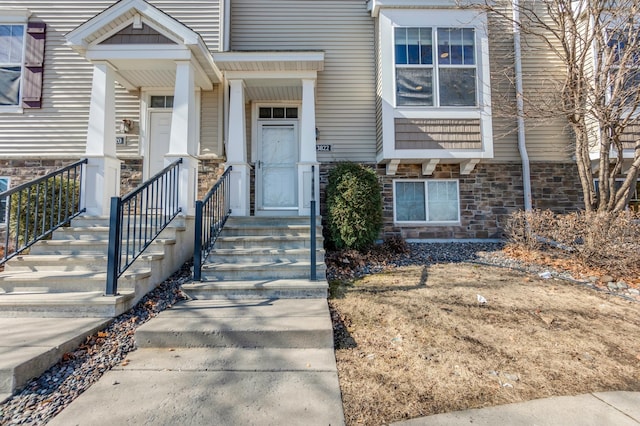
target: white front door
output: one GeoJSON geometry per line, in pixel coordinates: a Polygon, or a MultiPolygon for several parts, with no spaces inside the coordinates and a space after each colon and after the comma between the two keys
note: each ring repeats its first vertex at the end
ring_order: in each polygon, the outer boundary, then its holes
{"type": "Polygon", "coordinates": [[[298,205],[297,163],[299,159],[297,126],[296,122],[266,122],[258,124],[258,158],[256,162],[256,197],[258,213],[271,214],[296,210],[298,205]]]}
{"type": "Polygon", "coordinates": [[[150,178],[160,171],[165,168],[165,155],[169,150],[172,114],[171,110],[165,111],[150,111],[150,127],[148,149],[148,164],[147,162],[148,171],[147,178],[150,178]]]}

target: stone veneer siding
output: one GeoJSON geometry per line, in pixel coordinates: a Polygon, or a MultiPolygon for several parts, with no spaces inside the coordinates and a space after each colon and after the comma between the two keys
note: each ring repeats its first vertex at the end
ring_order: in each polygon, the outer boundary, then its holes
{"type": "MultiPolygon", "coordinates": [[[[481,163],[468,175],[460,175],[458,165],[439,165],[431,176],[422,176],[420,165],[400,165],[395,176],[386,175],[386,167],[382,165],[374,166],[379,177],[383,190],[383,213],[384,225],[381,237],[401,236],[406,239],[475,239],[502,238],[506,220],[511,213],[524,208],[521,165],[517,163],[481,163]],[[396,225],[393,221],[393,181],[403,179],[459,179],[461,221],[459,225],[396,225]]],[[[531,171],[533,208],[538,209],[550,209],[559,213],[573,211],[583,208],[582,193],[575,164],[569,163],[531,163],[531,171]]],[[[329,172],[334,165],[324,163],[321,168],[321,214],[326,218],[325,201],[325,191],[329,172]]]]}

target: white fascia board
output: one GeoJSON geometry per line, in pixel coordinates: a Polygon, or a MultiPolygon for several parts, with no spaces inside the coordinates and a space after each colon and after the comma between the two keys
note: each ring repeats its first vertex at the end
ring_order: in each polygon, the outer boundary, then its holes
{"type": "Polygon", "coordinates": [[[259,79],[317,79],[317,72],[313,71],[225,71],[225,77],[230,80],[259,79]]]}
{"type": "Polygon", "coordinates": [[[194,53],[197,57],[202,59],[198,61],[205,73],[215,76],[215,82],[221,82],[223,78],[222,72],[216,64],[209,50],[204,42],[200,36],[196,45],[189,45],[189,47],[194,53]],[[210,72],[206,71],[210,69],[210,72]]]}
{"type": "Polygon", "coordinates": [[[151,59],[160,60],[189,60],[193,57],[191,51],[187,48],[174,45],[135,45],[126,45],[126,49],[119,45],[105,45],[97,46],[87,51],[86,58],[93,61],[98,60],[119,60],[123,59],[140,60],[147,60],[151,59]]]}
{"type": "Polygon", "coordinates": [[[369,0],[367,3],[367,10],[370,11],[372,17],[378,17],[381,9],[388,8],[408,8],[431,9],[456,8],[477,6],[484,5],[484,2],[480,0],[464,0],[460,1],[456,0],[369,0]]]}

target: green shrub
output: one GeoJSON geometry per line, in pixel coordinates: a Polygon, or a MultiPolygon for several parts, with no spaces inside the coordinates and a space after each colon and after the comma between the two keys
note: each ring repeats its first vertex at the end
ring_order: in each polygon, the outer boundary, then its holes
{"type": "Polygon", "coordinates": [[[382,201],[381,188],[374,170],[359,164],[351,163],[341,163],[329,173],[327,191],[327,219],[330,242],[338,249],[352,249],[361,250],[373,244],[377,238],[382,227],[382,201]]]}
{"type": "Polygon", "coordinates": [[[64,179],[60,177],[55,177],[40,182],[29,190],[23,190],[10,196],[9,230],[12,241],[20,245],[31,242],[34,238],[59,225],[65,224],[65,218],[77,211],[79,207],[79,182],[64,179]]]}

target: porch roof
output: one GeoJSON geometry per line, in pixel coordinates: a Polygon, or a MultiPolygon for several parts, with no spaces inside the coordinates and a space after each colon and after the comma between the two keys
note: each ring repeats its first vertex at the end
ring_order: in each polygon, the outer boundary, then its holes
{"type": "Polygon", "coordinates": [[[231,51],[229,52],[221,52],[213,54],[214,60],[222,71],[251,72],[271,72],[310,71],[315,72],[324,70],[324,51],[231,51]]]}
{"type": "Polygon", "coordinates": [[[123,0],[116,3],[74,29],[66,35],[67,45],[91,61],[106,61],[116,70],[118,82],[131,91],[141,87],[172,87],[175,83],[175,75],[176,61],[190,61],[195,65],[197,86],[209,91],[213,84],[221,81],[222,73],[214,62],[210,52],[200,35],[172,17],[143,0],[123,0]],[[146,25],[161,37],[157,42],[124,41],[120,43],[104,43],[106,41],[122,32],[132,29],[141,29],[146,25]]]}

